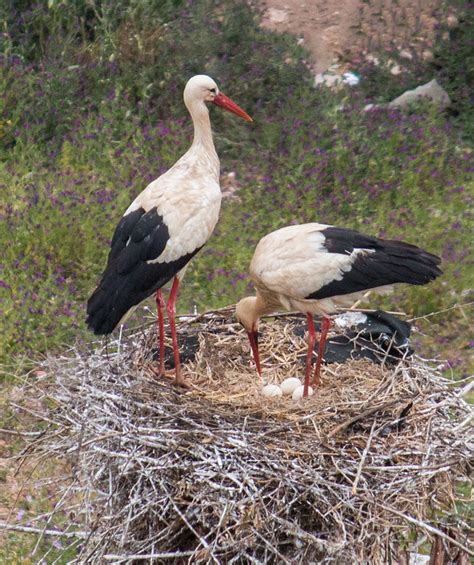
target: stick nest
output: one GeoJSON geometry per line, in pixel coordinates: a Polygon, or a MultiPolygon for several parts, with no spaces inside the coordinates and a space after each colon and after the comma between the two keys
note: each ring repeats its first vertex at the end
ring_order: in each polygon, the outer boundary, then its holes
{"type": "MultiPolygon", "coordinates": [[[[245,334],[225,311],[181,323],[178,329],[184,359],[189,344],[199,345],[194,359],[184,363],[184,371],[192,386],[189,390],[176,389],[171,379],[155,377],[151,369],[156,357],[156,336],[154,328],[88,352],[77,348],[64,357],[48,358],[44,364],[50,384],[42,388],[50,410],[44,417],[50,425],[27,449],[48,459],[63,457],[72,471],[63,484],[57,511],[74,508],[76,528],[80,526],[79,562],[120,562],[235,563],[358,562],[385,563],[415,540],[437,537],[455,549],[466,548],[467,526],[454,508],[455,486],[466,479],[472,450],[466,432],[469,410],[460,391],[417,356],[379,364],[362,360],[323,366],[322,383],[313,397],[297,402],[285,398],[263,398],[245,334]]],[[[297,318],[282,316],[262,325],[261,358],[268,382],[281,382],[285,377],[303,375],[306,340],[293,332],[297,318]]]]}

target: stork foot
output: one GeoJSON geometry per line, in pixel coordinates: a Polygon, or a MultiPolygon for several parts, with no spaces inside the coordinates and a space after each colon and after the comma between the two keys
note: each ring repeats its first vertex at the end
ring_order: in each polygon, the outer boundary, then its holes
{"type": "Polygon", "coordinates": [[[192,385],[186,379],[186,378],[181,375],[175,375],[175,377],[174,384],[177,386],[188,389],[191,388],[192,385]]]}
{"type": "Polygon", "coordinates": [[[188,389],[192,387],[191,382],[190,384],[182,374],[177,375],[174,369],[168,370],[164,370],[157,366],[152,364],[148,364],[147,368],[153,375],[159,378],[164,377],[168,379],[173,380],[173,384],[180,387],[188,389]]]}
{"type": "Polygon", "coordinates": [[[173,370],[165,370],[164,367],[160,366],[156,366],[156,364],[150,363],[146,365],[146,367],[154,376],[158,377],[162,377],[173,378],[175,374],[173,370]]]}

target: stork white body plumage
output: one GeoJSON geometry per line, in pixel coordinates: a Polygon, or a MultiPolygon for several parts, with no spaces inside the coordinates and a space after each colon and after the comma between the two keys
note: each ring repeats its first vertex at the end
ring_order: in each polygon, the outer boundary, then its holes
{"type": "MultiPolygon", "coordinates": [[[[288,310],[304,311],[316,315],[330,315],[339,307],[350,305],[361,296],[359,292],[325,297],[318,299],[308,299],[308,297],[333,281],[341,280],[345,273],[349,272],[357,258],[373,253],[374,249],[362,248],[355,248],[346,253],[329,253],[324,244],[326,240],[324,230],[333,227],[325,224],[311,223],[310,224],[290,226],[276,231],[262,238],[256,249],[250,265],[250,275],[260,293],[273,294],[272,299],[277,298],[279,305],[288,310]]],[[[391,288],[385,286],[372,290],[387,291],[391,288]]]]}
{"type": "Polygon", "coordinates": [[[258,351],[257,332],[259,318],[281,308],[300,311],[307,315],[309,338],[305,382],[306,394],[308,389],[312,355],[315,339],[313,315],[323,315],[323,320],[318,359],[313,383],[318,384],[320,367],[326,338],[330,323],[329,316],[342,306],[346,307],[361,297],[365,291],[387,292],[395,283],[425,284],[440,275],[439,258],[413,245],[397,241],[383,240],[361,234],[353,230],[315,223],[284,227],[260,239],[250,265],[250,274],[256,288],[256,296],[245,298],[238,303],[236,310],[237,317],[247,331],[259,373],[261,373],[258,351]]]}
{"type": "Polygon", "coordinates": [[[177,383],[184,384],[181,372],[175,324],[175,303],[180,281],[189,261],[205,244],[211,235],[218,220],[221,201],[221,192],[219,182],[219,160],[214,147],[207,102],[211,102],[236,114],[248,121],[253,121],[242,109],[221,93],[213,79],[204,75],[197,75],[189,80],[184,91],[184,100],[194,123],[194,139],[191,147],[168,171],[148,185],[131,204],[118,224],[112,239],[107,265],[100,282],[88,302],[87,311],[87,324],[97,334],[108,334],[127,317],[128,313],[144,299],[156,292],[156,299],[159,317],[160,361],[159,374],[164,373],[164,304],[161,288],[169,281],[174,278],[167,308],[170,321],[177,383]]]}
{"type": "Polygon", "coordinates": [[[221,192],[219,182],[219,161],[216,154],[208,151],[205,159],[201,158],[198,163],[195,159],[195,151],[189,151],[171,169],[151,183],[133,202],[125,212],[124,217],[138,210],[148,212],[155,209],[168,228],[169,233],[165,248],[159,256],[148,260],[149,264],[158,263],[171,263],[203,246],[211,235],[218,220],[221,202],[221,192]]]}

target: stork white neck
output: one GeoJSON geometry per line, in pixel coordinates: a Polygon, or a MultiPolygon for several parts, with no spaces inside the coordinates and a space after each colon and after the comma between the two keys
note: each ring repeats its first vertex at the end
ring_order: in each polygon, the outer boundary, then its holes
{"type": "Polygon", "coordinates": [[[274,312],[278,307],[266,301],[265,297],[257,288],[256,295],[244,298],[236,305],[236,316],[240,323],[244,326],[247,331],[256,331],[258,328],[258,322],[261,316],[274,312]]]}
{"type": "Polygon", "coordinates": [[[191,103],[187,104],[188,109],[192,118],[194,127],[194,135],[193,142],[188,153],[197,159],[202,160],[204,164],[208,164],[213,173],[219,178],[220,171],[219,170],[220,166],[218,157],[214,145],[210,119],[209,111],[204,101],[200,100],[195,100],[191,103]]]}

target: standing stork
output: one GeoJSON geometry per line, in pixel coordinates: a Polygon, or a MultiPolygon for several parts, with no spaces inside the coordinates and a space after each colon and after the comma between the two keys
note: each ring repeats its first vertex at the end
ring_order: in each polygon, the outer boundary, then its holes
{"type": "Polygon", "coordinates": [[[252,121],[251,117],[229,98],[220,92],[214,80],[206,75],[196,75],[188,81],[184,90],[184,101],[194,123],[194,138],[190,149],[166,172],[148,185],[131,204],[118,224],[114,233],[106,267],[99,284],[87,303],[87,326],[98,335],[110,334],[140,302],[155,293],[158,313],[158,325],[160,356],[159,374],[164,374],[164,301],[161,288],[170,280],[174,278],[167,306],[171,330],[177,384],[186,385],[181,370],[175,320],[175,306],[179,285],[189,261],[206,243],[213,231],[218,219],[221,201],[219,181],[220,165],[214,146],[207,102],[217,105],[241,117],[247,121],[252,121]]]}
{"type": "Polygon", "coordinates": [[[258,244],[250,264],[250,274],[256,288],[256,296],[242,299],[236,306],[236,316],[247,332],[258,372],[261,376],[257,334],[259,318],[274,312],[282,307],[288,311],[296,310],[306,314],[309,336],[304,387],[304,397],[308,394],[313,351],[316,334],[313,319],[314,314],[323,315],[318,355],[313,384],[319,384],[321,364],[324,352],[326,339],[330,326],[330,315],[340,306],[346,307],[359,298],[364,291],[386,292],[393,283],[405,283],[419,285],[426,284],[441,274],[439,258],[413,245],[398,241],[384,240],[364,235],[353,230],[315,223],[283,227],[263,237],[258,244]]]}

